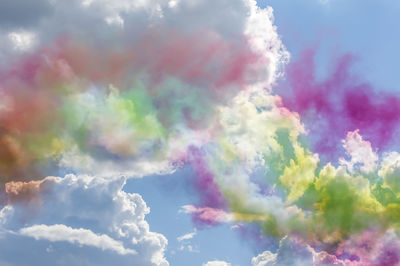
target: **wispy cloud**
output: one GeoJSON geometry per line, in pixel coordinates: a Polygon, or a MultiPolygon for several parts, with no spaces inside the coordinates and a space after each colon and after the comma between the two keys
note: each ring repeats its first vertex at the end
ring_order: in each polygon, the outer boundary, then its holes
{"type": "Polygon", "coordinates": [[[128,254],[138,254],[135,250],[125,248],[122,243],[113,239],[107,235],[103,234],[99,235],[94,233],[90,230],[81,228],[77,229],[72,228],[62,224],[50,225],[50,226],[41,224],[23,228],[19,230],[19,234],[27,236],[32,237],[38,240],[43,239],[53,242],[61,241],[65,241],[69,242],[73,244],[84,245],[96,247],[103,250],[111,250],[123,255],[128,254]]]}
{"type": "Polygon", "coordinates": [[[178,237],[177,239],[179,242],[183,242],[181,241],[192,239],[197,233],[197,231],[193,231],[195,232],[188,233],[178,237]]]}

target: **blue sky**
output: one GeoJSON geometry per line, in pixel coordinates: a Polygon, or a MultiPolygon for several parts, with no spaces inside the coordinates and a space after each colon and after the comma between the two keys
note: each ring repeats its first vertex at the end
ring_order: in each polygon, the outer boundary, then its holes
{"type": "Polygon", "coordinates": [[[366,79],[380,88],[390,90],[396,90],[399,84],[398,65],[400,54],[396,51],[400,45],[400,37],[398,33],[398,18],[400,10],[400,2],[388,0],[376,1],[371,0],[359,1],[331,0],[326,1],[310,0],[262,0],[257,3],[262,7],[269,5],[273,7],[276,25],[284,43],[294,58],[305,48],[316,44],[320,44],[320,50],[318,55],[320,59],[317,69],[320,71],[329,68],[329,58],[333,55],[343,53],[351,53],[359,57],[360,60],[355,69],[366,79]]]}
{"type": "MultiPolygon", "coordinates": [[[[353,70],[381,90],[397,91],[400,80],[398,64],[400,60],[400,54],[397,50],[400,45],[400,34],[396,34],[398,30],[398,22],[400,11],[400,2],[391,0],[376,1],[372,0],[353,1],[345,0],[331,0],[326,2],[315,0],[259,0],[257,4],[261,7],[268,5],[274,9],[275,23],[285,46],[291,54],[293,61],[305,49],[318,44],[317,63],[318,74],[325,75],[333,56],[345,53],[352,53],[360,58],[353,70]]],[[[194,246],[195,252],[178,249],[183,244],[177,241],[177,237],[196,230],[189,216],[179,212],[180,206],[195,203],[197,199],[194,191],[190,189],[189,180],[192,173],[190,169],[178,170],[173,176],[154,176],[146,178],[129,180],[124,189],[129,192],[136,192],[141,194],[143,198],[151,209],[151,213],[147,216],[147,220],[154,231],[164,234],[169,240],[166,256],[171,265],[200,265],[211,260],[223,260],[235,265],[251,265],[251,258],[262,251],[240,235],[237,231],[230,229],[231,225],[222,225],[207,229],[197,230],[196,235],[185,244],[194,246]]]]}

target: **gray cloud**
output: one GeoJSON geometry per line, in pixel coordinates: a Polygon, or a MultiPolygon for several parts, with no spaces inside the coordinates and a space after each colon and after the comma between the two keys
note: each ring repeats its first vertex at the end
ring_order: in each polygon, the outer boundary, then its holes
{"type": "Polygon", "coordinates": [[[6,1],[2,0],[4,1],[0,1],[0,28],[20,28],[22,27],[27,28],[31,28],[37,25],[43,17],[50,16],[53,11],[53,7],[48,0],[37,0],[33,1],[19,0],[6,1]]]}

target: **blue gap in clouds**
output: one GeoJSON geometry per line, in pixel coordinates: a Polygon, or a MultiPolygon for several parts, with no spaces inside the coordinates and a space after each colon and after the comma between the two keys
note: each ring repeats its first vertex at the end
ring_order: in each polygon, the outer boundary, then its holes
{"type": "Polygon", "coordinates": [[[400,1],[386,0],[349,0],[257,0],[259,7],[271,6],[274,10],[275,24],[278,28],[278,32],[284,44],[292,56],[292,61],[297,59],[300,53],[305,49],[317,44],[319,48],[316,58],[317,77],[324,77],[331,68],[332,57],[346,53],[350,53],[361,59],[356,64],[354,68],[355,73],[362,75],[365,80],[381,90],[392,91],[399,91],[400,77],[398,73],[398,62],[400,62],[400,54],[398,50],[400,46],[400,36],[398,28],[400,13],[400,1]]]}
{"type": "Polygon", "coordinates": [[[251,258],[259,252],[254,250],[251,244],[246,241],[239,235],[237,231],[231,229],[232,224],[224,224],[212,227],[197,230],[197,234],[190,240],[180,243],[176,238],[180,236],[194,231],[195,227],[190,214],[179,213],[180,206],[194,204],[198,201],[197,197],[197,193],[191,185],[190,180],[194,175],[193,170],[189,167],[184,167],[173,174],[162,176],[150,176],[139,179],[129,179],[123,190],[130,193],[139,193],[152,211],[146,217],[146,221],[149,223],[151,231],[163,234],[168,240],[168,245],[166,253],[166,257],[170,264],[179,266],[194,265],[201,265],[207,261],[216,260],[223,260],[235,265],[251,265],[251,258]],[[182,251],[180,250],[182,243],[193,246],[194,252],[190,252],[186,249],[182,251]]]}

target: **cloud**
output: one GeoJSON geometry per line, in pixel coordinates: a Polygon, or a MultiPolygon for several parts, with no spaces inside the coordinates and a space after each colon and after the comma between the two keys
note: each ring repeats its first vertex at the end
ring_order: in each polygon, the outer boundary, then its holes
{"type": "Polygon", "coordinates": [[[397,152],[392,152],[385,154],[385,155],[381,162],[381,167],[378,173],[383,179],[384,181],[384,185],[388,187],[397,195],[399,195],[400,191],[400,184],[398,176],[399,176],[400,170],[400,154],[397,152]]]}
{"type": "Polygon", "coordinates": [[[194,232],[188,233],[178,237],[177,240],[180,242],[186,240],[192,239],[197,233],[195,230],[194,232]]]}
{"type": "Polygon", "coordinates": [[[19,233],[22,235],[29,236],[35,238],[36,240],[43,239],[53,242],[60,241],[66,241],[75,244],[93,246],[104,250],[108,249],[116,252],[122,255],[131,254],[137,254],[137,252],[131,249],[125,249],[123,245],[119,242],[115,240],[104,234],[98,235],[89,230],[81,228],[77,229],[72,228],[61,224],[48,226],[46,225],[34,225],[30,227],[26,227],[19,230],[19,233]]]}
{"type": "Polygon", "coordinates": [[[39,0],[27,2],[22,0],[9,1],[11,2],[2,1],[0,4],[0,29],[5,28],[18,28],[27,27],[27,28],[36,26],[40,21],[44,17],[51,15],[53,9],[50,1],[46,0],[39,0]]]}
{"type": "MultiPolygon", "coordinates": [[[[383,255],[397,260],[397,237],[391,230],[398,227],[400,186],[398,179],[399,153],[377,154],[394,141],[399,125],[400,97],[377,92],[370,85],[351,75],[350,66],[354,58],[348,55],[338,59],[334,71],[326,80],[316,81],[314,67],[315,51],[309,50],[287,71],[290,88],[278,96],[272,89],[289,57],[277,33],[271,8],[260,9],[255,0],[187,1],[152,0],[147,1],[105,0],[37,1],[40,10],[18,1],[0,4],[7,14],[0,18],[0,65],[0,181],[1,223],[0,252],[1,262],[19,265],[33,264],[68,265],[168,265],[164,255],[167,243],[165,236],[151,231],[145,217],[149,210],[141,196],[122,191],[126,178],[172,173],[184,165],[190,165],[195,175],[192,180],[199,196],[198,204],[182,206],[181,212],[191,214],[196,222],[210,226],[222,223],[237,223],[257,227],[258,240],[265,236],[281,243],[278,250],[263,253],[253,259],[255,264],[310,265],[318,252],[322,262],[328,259],[353,260],[345,256],[349,251],[364,262],[380,261],[381,247],[395,246],[383,255]],[[359,245],[360,239],[378,239],[372,256],[359,245]],[[15,249],[22,249],[27,256],[15,256],[15,249]],[[73,173],[62,178],[49,176],[61,173],[73,173]],[[343,147],[346,158],[336,159],[343,147]],[[307,133],[312,140],[310,146],[305,140],[307,133]]],[[[227,262],[215,261],[206,264],[216,265],[227,262]]],[[[181,242],[194,236],[181,236],[181,242]]]]}
{"type": "Polygon", "coordinates": [[[372,149],[371,143],[363,140],[363,138],[359,134],[357,130],[353,132],[348,132],[346,138],[343,142],[343,146],[347,154],[352,158],[349,162],[342,158],[338,159],[340,163],[348,168],[350,172],[354,172],[356,170],[355,167],[358,167],[363,173],[368,174],[376,170],[377,166],[378,156],[372,149]]]}
{"type": "Polygon", "coordinates": [[[194,246],[190,244],[183,244],[177,249],[180,251],[185,251],[185,250],[189,252],[198,253],[200,253],[199,248],[196,246],[194,246]]]}
{"type": "MultiPolygon", "coordinates": [[[[121,174],[138,177],[153,174],[170,174],[185,162],[187,148],[194,146],[201,146],[211,138],[218,107],[226,104],[240,91],[252,86],[270,89],[288,56],[273,25],[272,9],[259,9],[254,0],[212,1],[200,1],[191,3],[161,0],[145,1],[84,1],[72,0],[67,3],[62,1],[49,1],[51,11],[38,16],[32,27],[21,26],[18,30],[4,29],[4,34],[9,40],[0,46],[0,53],[5,55],[1,75],[1,93],[7,101],[6,109],[1,102],[0,121],[2,125],[0,140],[4,147],[0,155],[0,169],[7,178],[30,180],[53,174],[61,167],[70,171],[95,175],[108,175],[121,174]],[[20,113],[30,113],[30,119],[20,117],[20,113]]],[[[18,4],[15,9],[19,12],[24,9],[18,4]]]]}
{"type": "Polygon", "coordinates": [[[227,262],[223,261],[216,260],[214,261],[210,261],[206,263],[203,264],[203,266],[230,266],[231,264],[227,262]]]}
{"type": "Polygon", "coordinates": [[[359,234],[354,235],[340,244],[336,251],[332,252],[321,251],[312,247],[306,243],[303,243],[296,238],[284,237],[280,242],[279,247],[274,254],[270,251],[265,251],[252,259],[253,266],[262,266],[273,265],[277,266],[298,265],[314,265],[318,266],[331,265],[337,266],[352,265],[358,266],[365,265],[397,265],[400,261],[400,243],[394,231],[390,230],[383,234],[373,230],[367,230],[359,234]]]}
{"type": "Polygon", "coordinates": [[[12,32],[8,34],[8,37],[9,39],[12,43],[14,47],[14,49],[24,51],[32,49],[34,44],[35,38],[35,34],[34,34],[30,32],[23,31],[21,32],[12,32]]]}
{"type": "Polygon", "coordinates": [[[255,257],[253,257],[251,261],[252,265],[257,266],[263,266],[274,265],[276,262],[277,255],[269,251],[265,251],[255,257]]]}
{"type": "MultiPolygon", "coordinates": [[[[127,193],[122,190],[126,178],[160,174],[170,174],[185,164],[196,166],[197,173],[204,172],[208,157],[201,152],[205,146],[221,140],[231,145],[223,136],[230,136],[239,142],[241,158],[245,160],[246,167],[226,190],[231,191],[235,185],[243,185],[242,190],[250,195],[256,187],[246,184],[247,170],[257,164],[262,148],[257,142],[266,136],[273,139],[270,129],[263,133],[245,127],[253,141],[235,138],[237,126],[246,126],[240,108],[252,116],[257,108],[272,107],[278,116],[282,110],[275,109],[277,98],[268,95],[289,56],[276,31],[271,8],[259,9],[255,0],[188,1],[151,0],[147,1],[107,0],[36,1],[34,5],[18,1],[0,4],[0,56],[5,59],[0,62],[0,160],[1,210],[2,245],[8,246],[0,252],[3,264],[24,265],[28,263],[58,265],[108,265],[112,264],[169,265],[164,256],[167,241],[163,235],[151,232],[144,216],[150,211],[140,195],[127,193]],[[13,257],[10,251],[17,247],[30,255],[31,261],[27,262],[25,257],[13,257]],[[258,93],[268,100],[258,99],[257,107],[244,102],[250,98],[258,98],[258,93]],[[45,177],[61,173],[74,173],[61,178],[45,177]],[[240,125],[231,124],[236,115],[240,117],[240,125]]],[[[224,210],[227,204],[221,201],[212,206],[186,206],[184,210],[199,217],[205,223],[231,222],[236,216],[244,220],[265,218],[257,213],[224,210]]],[[[217,200],[222,174],[213,176],[206,173],[199,180],[199,186],[210,190],[210,195],[218,194],[216,198],[204,200],[203,205],[217,200]]],[[[194,233],[180,237],[181,241],[193,237],[194,233]]],[[[245,205],[255,205],[252,198],[245,205]]],[[[264,122],[257,117],[252,123],[264,122]]]]}
{"type": "MultiPolygon", "coordinates": [[[[63,261],[81,265],[108,265],[112,262],[121,265],[125,265],[133,263],[143,265],[169,265],[164,256],[167,240],[163,235],[151,232],[144,216],[150,212],[140,195],[127,193],[122,190],[126,179],[122,177],[109,178],[68,175],[63,178],[49,177],[40,182],[36,181],[31,185],[16,182],[9,190],[10,198],[8,205],[4,206],[0,213],[1,228],[4,233],[0,240],[2,244],[8,243],[9,249],[19,249],[39,254],[46,251],[50,243],[53,247],[50,255],[44,260],[51,265],[64,265],[63,261]],[[26,193],[31,194],[33,190],[36,194],[36,200],[25,201],[26,193]],[[30,242],[28,238],[34,238],[36,242],[30,242]],[[71,262],[73,253],[75,258],[71,262]]],[[[3,260],[14,265],[25,265],[29,263],[41,264],[42,258],[32,254],[33,262],[11,256],[8,249],[3,249],[0,254],[3,260]]]]}
{"type": "Polygon", "coordinates": [[[233,217],[232,214],[228,213],[225,211],[221,209],[217,209],[208,207],[196,207],[192,205],[185,205],[181,207],[180,212],[191,214],[200,222],[206,224],[224,223],[233,221],[233,217]]]}
{"type": "Polygon", "coordinates": [[[257,266],[270,266],[274,265],[277,266],[300,265],[302,266],[313,265],[313,249],[306,245],[300,242],[295,239],[291,239],[287,237],[283,237],[280,241],[278,250],[274,253],[267,251],[263,252],[257,256],[252,258],[252,265],[257,266]]]}
{"type": "Polygon", "coordinates": [[[182,251],[186,250],[189,252],[194,252],[198,253],[200,252],[198,247],[197,246],[192,244],[190,240],[194,238],[196,236],[197,232],[196,228],[194,231],[195,232],[188,233],[178,237],[177,239],[181,244],[178,250],[182,251]]]}
{"type": "MultiPolygon", "coordinates": [[[[370,85],[360,82],[349,74],[348,67],[353,59],[348,56],[341,58],[331,78],[321,82],[314,80],[312,50],[289,68],[288,77],[294,92],[288,95],[274,95],[272,88],[289,57],[273,24],[272,8],[260,9],[254,0],[188,1],[153,0],[147,1],[72,0],[44,2],[43,12],[35,11],[26,18],[5,17],[1,32],[0,56],[5,55],[0,74],[0,165],[3,207],[0,218],[7,246],[50,253],[49,264],[108,264],[168,265],[164,255],[167,243],[164,236],[151,232],[144,216],[150,211],[140,196],[122,191],[126,178],[172,173],[184,165],[190,165],[196,176],[191,179],[200,196],[197,205],[184,205],[180,211],[190,214],[201,225],[238,222],[258,227],[262,233],[281,243],[277,253],[265,252],[253,259],[253,264],[266,264],[274,261],[278,264],[311,263],[313,254],[310,246],[333,253],[353,235],[378,225],[382,234],[396,224],[398,209],[396,195],[400,190],[396,179],[398,159],[396,154],[387,155],[380,165],[376,148],[386,147],[395,134],[399,121],[396,108],[388,109],[389,103],[397,107],[398,97],[374,93],[370,85]],[[341,142],[348,159],[324,163],[324,155],[334,155],[341,142]],[[304,139],[307,133],[316,139],[317,150],[310,149],[304,139]],[[42,178],[59,172],[76,173],[62,178],[54,177],[42,178]],[[315,117],[309,129],[304,126],[308,117],[315,117]]],[[[11,258],[7,248],[0,252],[4,261],[24,265],[23,258],[11,258]]],[[[22,15],[27,10],[18,2],[3,7],[22,15]]],[[[195,232],[178,237],[179,242],[191,239],[195,232]]],[[[224,265],[228,263],[215,261],[207,265],[224,265]]],[[[196,250],[192,245],[182,246],[190,251],[196,250]]],[[[40,264],[40,258],[35,257],[35,263],[40,264]]]]}
{"type": "MultiPolygon", "coordinates": [[[[199,193],[206,195],[221,195],[227,206],[220,204],[213,205],[217,201],[201,201],[199,206],[185,206],[184,210],[188,213],[192,213],[196,221],[202,221],[210,225],[220,222],[249,222],[259,226],[265,236],[278,240],[295,236],[300,239],[292,244],[283,245],[283,250],[288,245],[293,247],[304,246],[304,265],[308,265],[312,256],[306,243],[318,249],[335,252],[338,243],[344,242],[351,236],[372,227],[382,233],[396,226],[398,203],[398,183],[396,177],[398,165],[398,153],[379,154],[372,141],[365,140],[359,131],[346,131],[347,138],[341,143],[348,158],[326,163],[318,158],[324,155],[313,152],[302,139],[308,132],[301,123],[298,115],[285,108],[279,98],[254,88],[236,95],[231,104],[220,108],[220,112],[217,116],[221,130],[214,141],[204,146],[198,154],[202,163],[200,169],[207,170],[200,173],[210,179],[204,178],[204,187],[200,186],[199,193]]],[[[293,257],[288,251],[284,256],[276,258],[283,263],[293,257]]],[[[392,99],[389,95],[384,99],[392,99]]],[[[213,197],[205,197],[209,200],[213,197]]]]}

